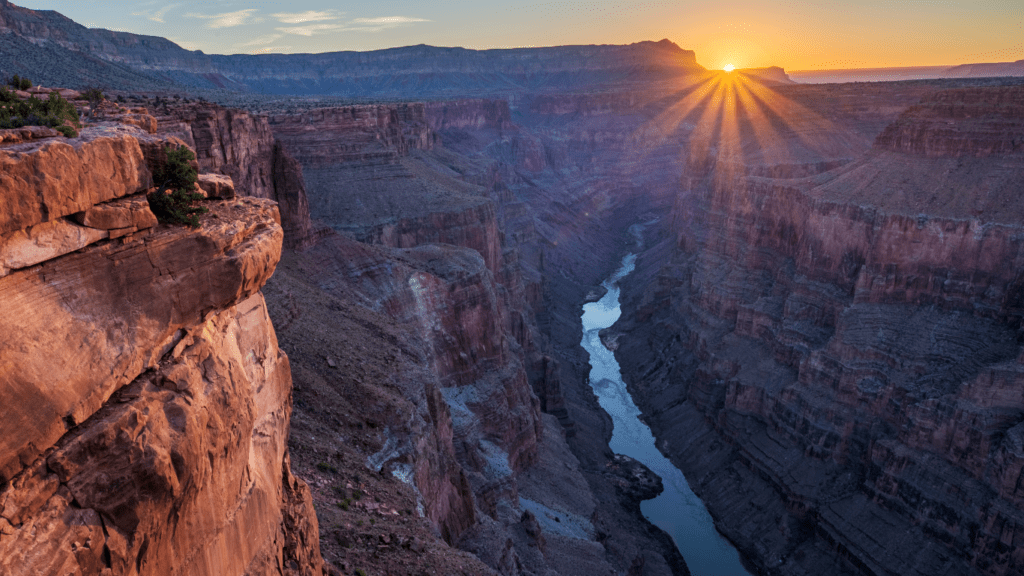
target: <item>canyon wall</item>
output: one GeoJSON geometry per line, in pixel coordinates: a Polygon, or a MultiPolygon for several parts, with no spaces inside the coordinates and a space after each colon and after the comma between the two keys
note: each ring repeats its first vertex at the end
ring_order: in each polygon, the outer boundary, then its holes
{"type": "Polygon", "coordinates": [[[0,572],[14,574],[322,574],[316,522],[308,487],[291,474],[286,443],[291,409],[291,380],[288,358],[279,348],[260,289],[273,272],[281,254],[282,230],[276,205],[261,199],[207,201],[210,211],[197,230],[159,224],[144,199],[164,145],[179,143],[122,124],[99,123],[73,139],[49,138],[0,147],[4,196],[11,206],[0,237],[0,291],[7,311],[0,322],[10,337],[0,347],[0,395],[7,410],[0,449],[0,572]]]}
{"type": "Polygon", "coordinates": [[[642,259],[628,296],[616,355],[662,450],[679,465],[710,509],[720,530],[765,572],[773,574],[1015,574],[1022,568],[1014,531],[1023,518],[1016,483],[1022,471],[1017,436],[1024,410],[1019,393],[1021,368],[1021,202],[1014,177],[1024,166],[1014,139],[1019,130],[1019,87],[943,91],[927,96],[878,133],[874,146],[861,157],[809,178],[784,179],[747,176],[752,171],[720,156],[691,163],[661,243],[642,259]]]}
{"type": "MultiPolygon", "coordinates": [[[[297,418],[296,451],[324,452],[303,437],[318,438],[362,425],[368,417],[352,410],[357,398],[376,398],[392,389],[404,399],[384,421],[375,415],[366,448],[337,447],[333,462],[348,462],[360,456],[384,470],[411,465],[415,497],[446,539],[502,574],[537,573],[589,574],[628,570],[635,562],[646,563],[649,574],[685,573],[686,569],[670,541],[640,517],[632,467],[603,454],[610,428],[601,416],[583,418],[589,423],[581,437],[560,390],[561,361],[572,362],[573,376],[582,371],[577,346],[555,353],[549,333],[551,320],[537,320],[554,294],[544,288],[542,242],[572,252],[593,229],[603,231],[599,213],[612,206],[641,201],[636,194],[613,200],[614,182],[600,184],[607,173],[592,173],[594,148],[611,159],[619,150],[602,148],[605,141],[629,142],[605,123],[582,135],[561,126],[553,138],[512,122],[509,103],[476,99],[416,104],[345,106],[299,113],[271,112],[273,132],[302,161],[314,217],[342,235],[325,237],[312,249],[286,257],[285,269],[271,283],[285,340],[303,351],[290,354],[303,373],[300,399],[308,392],[319,406],[316,417],[297,418]],[[366,332],[374,347],[384,347],[389,367],[371,368],[378,360],[346,360],[359,347],[349,334],[366,332]],[[331,309],[362,318],[359,326],[342,330],[313,328],[331,309]],[[536,182],[565,182],[563,171],[587,178],[571,196],[536,182]],[[585,450],[571,450],[564,437],[585,438],[585,450]],[[594,216],[574,223],[573,214],[589,212],[594,216]],[[392,355],[390,342],[404,343],[392,355]],[[532,147],[538,154],[518,154],[532,147]]],[[[325,552],[336,565],[358,566],[367,556],[351,538],[335,538],[356,548],[326,544],[325,552]]],[[[324,526],[353,526],[354,510],[320,510],[324,526]]],[[[320,474],[326,499],[336,485],[352,482],[352,475],[334,463],[339,473],[320,474]]],[[[611,258],[618,241],[595,233],[590,240],[611,258]]],[[[374,479],[374,493],[386,494],[401,487],[374,479]]],[[[565,299],[569,327],[579,315],[565,299]]],[[[555,266],[576,256],[546,256],[555,266]]],[[[404,525],[394,533],[401,539],[412,536],[404,525]]],[[[585,290],[570,281],[563,287],[574,292],[585,290]]]]}
{"type": "Polygon", "coordinates": [[[286,147],[274,138],[267,118],[240,110],[230,109],[207,103],[172,101],[162,102],[147,100],[142,102],[152,106],[158,123],[158,134],[178,137],[196,152],[198,167],[201,172],[221,174],[231,177],[237,195],[275,200],[278,204],[285,236],[284,247],[298,249],[309,246],[313,240],[314,231],[309,218],[309,208],[301,166],[286,147]]]}

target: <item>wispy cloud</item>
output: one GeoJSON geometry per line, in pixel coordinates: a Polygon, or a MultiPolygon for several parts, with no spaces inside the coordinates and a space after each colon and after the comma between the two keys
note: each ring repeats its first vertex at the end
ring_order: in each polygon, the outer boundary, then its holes
{"type": "MultiPolygon", "coordinates": [[[[342,24],[338,23],[332,23],[310,24],[302,26],[280,27],[276,28],[277,32],[303,36],[310,36],[335,32],[377,32],[401,26],[430,21],[426,19],[402,16],[390,16],[388,17],[366,18],[356,18],[342,24]]],[[[319,20],[337,19],[338,16],[326,17],[324,12],[311,12],[304,13],[304,15],[315,14],[319,20]]],[[[283,22],[289,21],[279,18],[280,16],[298,17],[298,14],[273,14],[283,22]]]]}
{"type": "Polygon", "coordinates": [[[330,9],[323,11],[316,11],[312,10],[299,13],[277,13],[270,15],[279,21],[286,24],[300,24],[308,22],[312,22],[338,19],[345,13],[330,9]]]}
{"type": "Polygon", "coordinates": [[[255,38],[247,42],[236,44],[235,46],[243,47],[248,46],[261,46],[273,43],[284,36],[283,34],[272,34],[268,35],[255,38]]]}
{"type": "MultiPolygon", "coordinates": [[[[161,8],[155,11],[148,9],[136,12],[132,12],[132,16],[144,16],[148,19],[160,23],[165,23],[164,17],[169,11],[181,5],[180,3],[172,3],[161,8]]],[[[147,4],[155,4],[151,2],[147,4]]]]}
{"type": "Polygon", "coordinates": [[[311,25],[296,27],[284,27],[276,28],[278,31],[290,34],[305,36],[312,36],[316,34],[326,33],[334,31],[339,31],[344,29],[344,26],[337,24],[313,24],[311,25]]]}
{"type": "Polygon", "coordinates": [[[415,23],[430,22],[428,19],[400,16],[391,16],[389,17],[363,18],[357,18],[350,21],[344,30],[356,32],[378,32],[415,23]]]}
{"type": "Polygon", "coordinates": [[[263,19],[253,15],[258,9],[246,9],[233,12],[212,15],[208,15],[195,13],[187,13],[185,17],[208,19],[212,20],[206,27],[213,28],[218,28],[233,27],[250,24],[255,24],[263,21],[263,19]]]}

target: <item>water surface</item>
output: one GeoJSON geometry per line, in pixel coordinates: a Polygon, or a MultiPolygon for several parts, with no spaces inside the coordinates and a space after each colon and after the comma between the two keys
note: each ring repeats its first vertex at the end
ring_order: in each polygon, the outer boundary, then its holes
{"type": "Polygon", "coordinates": [[[682,473],[656,449],[654,438],[648,426],[639,419],[640,412],[623,382],[619,366],[612,353],[600,342],[599,331],[612,325],[621,315],[618,282],[634,270],[636,254],[624,257],[621,268],[602,284],[609,291],[600,301],[583,305],[583,333],[582,345],[590,355],[590,383],[604,410],[612,417],[614,428],[610,447],[614,452],[632,457],[646,465],[663,480],[665,491],[656,498],[641,503],[641,510],[648,519],[671,535],[694,576],[750,576],[741,564],[738,552],[715,529],[711,517],[701,501],[690,489],[682,473]]]}

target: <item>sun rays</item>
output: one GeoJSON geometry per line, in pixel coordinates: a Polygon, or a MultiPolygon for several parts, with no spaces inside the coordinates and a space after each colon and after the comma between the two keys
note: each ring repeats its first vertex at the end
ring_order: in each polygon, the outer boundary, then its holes
{"type": "Polygon", "coordinates": [[[846,132],[816,111],[784,95],[758,77],[756,71],[735,70],[731,72],[711,72],[694,79],[690,83],[660,102],[661,111],[636,132],[634,139],[644,144],[635,148],[640,155],[661,144],[678,142],[683,147],[688,173],[705,173],[713,167],[727,170],[729,174],[800,174],[799,166],[844,155],[859,144],[844,139],[846,132]]]}

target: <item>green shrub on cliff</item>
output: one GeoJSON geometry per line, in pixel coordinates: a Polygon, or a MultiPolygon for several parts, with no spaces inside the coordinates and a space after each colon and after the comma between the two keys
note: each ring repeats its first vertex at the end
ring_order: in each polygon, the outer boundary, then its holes
{"type": "Polygon", "coordinates": [[[166,148],[167,162],[153,177],[158,189],[147,196],[151,208],[161,223],[180,224],[195,228],[200,226],[198,216],[208,212],[207,208],[194,205],[205,197],[194,191],[197,180],[197,173],[190,163],[196,159],[192,151],[184,146],[174,148],[169,146],[166,148]]]}
{"type": "Polygon", "coordinates": [[[8,82],[9,85],[15,89],[22,90],[29,90],[33,85],[31,81],[27,78],[21,78],[17,75],[14,75],[8,82]]]}
{"type": "Polygon", "coordinates": [[[76,129],[81,127],[78,111],[72,104],[56,93],[51,93],[45,101],[34,96],[22,100],[5,87],[0,86],[0,128],[7,129],[28,126],[45,126],[58,129],[64,136],[73,137],[78,135],[76,129]]]}

